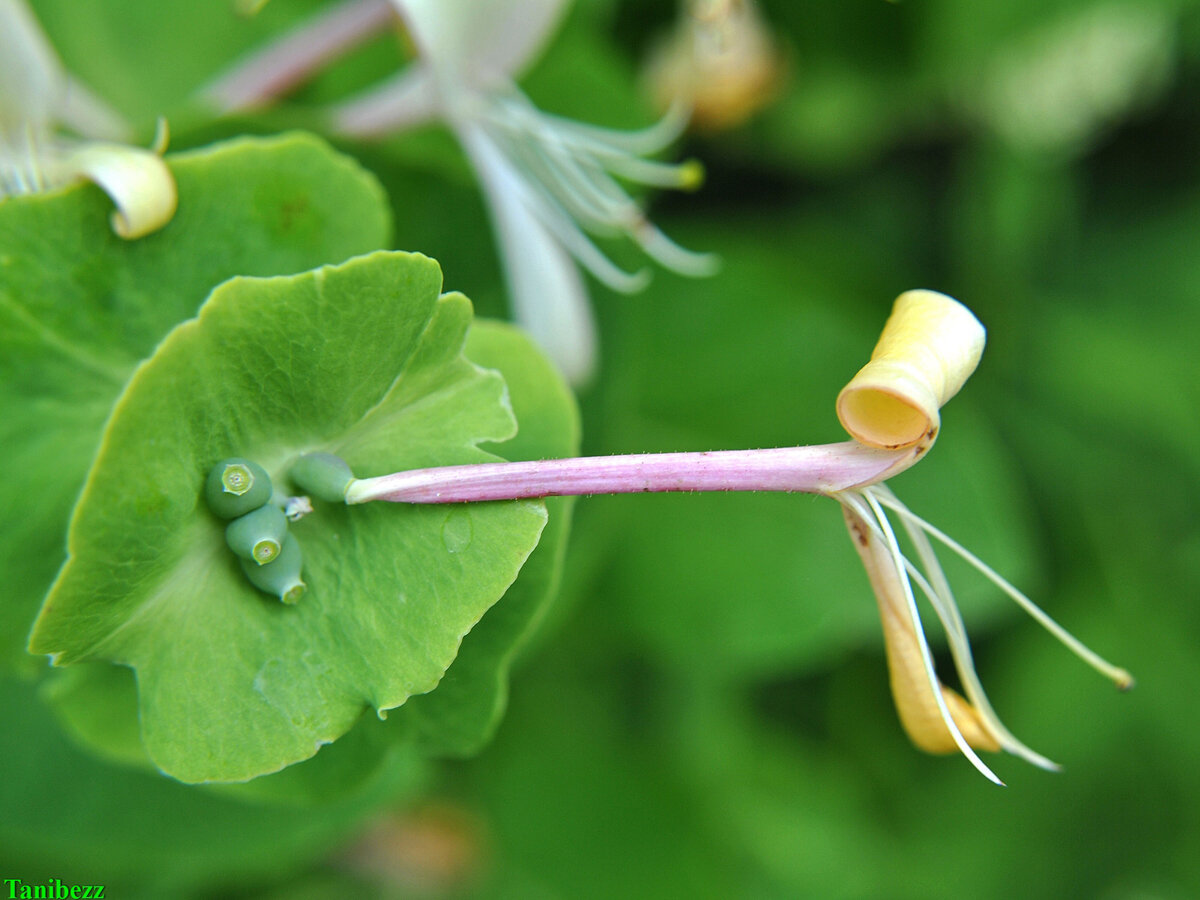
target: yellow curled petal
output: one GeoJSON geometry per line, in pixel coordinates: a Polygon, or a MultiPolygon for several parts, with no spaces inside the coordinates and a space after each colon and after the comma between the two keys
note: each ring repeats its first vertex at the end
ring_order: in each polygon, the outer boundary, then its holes
{"type": "Polygon", "coordinates": [[[837,405],[838,418],[849,433],[864,445],[890,449],[933,443],[940,425],[939,408],[955,395],[979,363],[987,333],[973,313],[953,298],[929,290],[912,290],[899,296],[868,364],[861,369],[839,394],[837,405]]]}
{"type": "Polygon", "coordinates": [[[82,176],[95,183],[108,194],[117,207],[111,218],[112,227],[120,237],[130,240],[139,238],[158,230],[168,223],[175,213],[177,201],[176,185],[169,169],[157,154],[149,150],[117,144],[89,143],[72,150],[64,161],[64,175],[82,176]]]}

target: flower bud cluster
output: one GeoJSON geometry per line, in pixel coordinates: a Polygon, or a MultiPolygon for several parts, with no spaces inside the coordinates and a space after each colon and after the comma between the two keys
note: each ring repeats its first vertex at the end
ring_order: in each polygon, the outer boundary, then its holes
{"type": "Polygon", "coordinates": [[[288,604],[295,604],[303,595],[307,587],[301,578],[302,556],[298,542],[288,531],[288,520],[281,506],[276,502],[270,477],[259,464],[242,458],[231,458],[219,462],[210,470],[205,487],[205,497],[210,510],[220,518],[231,520],[225,530],[226,543],[239,558],[243,572],[252,585],[288,604]]]}

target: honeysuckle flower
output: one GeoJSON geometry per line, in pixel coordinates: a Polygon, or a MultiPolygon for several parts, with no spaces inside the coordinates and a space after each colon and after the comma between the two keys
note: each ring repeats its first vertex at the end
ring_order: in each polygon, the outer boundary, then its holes
{"type": "MultiPolygon", "coordinates": [[[[478,177],[491,216],[515,318],[536,339],[573,383],[585,383],[595,368],[595,328],[579,264],[611,289],[631,293],[644,287],[650,274],[620,270],[594,243],[589,235],[629,239],[658,264],[685,275],[701,276],[714,271],[715,258],[682,249],[652,224],[622,184],[688,189],[697,187],[703,175],[697,162],[670,165],[649,158],[671,145],[687,122],[686,111],[678,107],[656,125],[638,133],[605,129],[542,113],[520,91],[513,80],[537,57],[566,9],[565,0],[391,0],[416,48],[418,58],[398,75],[330,110],[332,128],[346,135],[370,138],[436,119],[453,131],[478,177]]],[[[256,105],[380,25],[381,6],[377,0],[349,0],[235,68],[205,90],[209,100],[224,110],[256,105]]]]}
{"type": "Polygon", "coordinates": [[[173,178],[159,155],[165,144],[165,129],[161,127],[154,152],[119,143],[126,131],[120,117],[81,84],[67,74],[24,0],[0,0],[0,201],[9,196],[46,191],[82,179],[92,180],[111,197],[117,208],[110,219],[114,231],[123,238],[136,239],[163,227],[174,214],[177,197],[173,178]],[[81,136],[73,139],[58,132],[61,125],[81,136]]]}
{"type": "MultiPolygon", "coordinates": [[[[931,537],[963,558],[1008,595],[1070,649],[1124,690],[1133,685],[1130,673],[1109,664],[1079,642],[1011,584],[958,543],[907,509],[883,483],[861,486],[832,495],[842,503],[847,525],[876,595],[882,619],[892,692],[902,724],[915,746],[938,754],[959,749],[988,779],[1002,783],[974,750],[1005,750],[1051,771],[1059,766],[1024,745],[1003,726],[986,697],[975,670],[966,631],[953,594],[930,542],[931,537]],[[943,626],[966,699],[939,681],[913,592],[913,584],[925,595],[943,626]],[[916,566],[903,554],[887,512],[897,514],[921,564],[916,566]]],[[[861,444],[894,450],[911,450],[914,462],[935,440],[940,427],[939,408],[958,391],[980,361],[986,332],[971,312],[952,298],[930,291],[911,291],[899,297],[870,360],[838,395],[837,412],[844,426],[861,444]]]]}
{"type": "Polygon", "coordinates": [[[786,69],[783,56],[754,0],[683,0],[680,18],[670,35],[655,47],[646,64],[645,81],[656,104],[665,109],[680,101],[691,110],[691,127],[704,131],[718,131],[739,125],[776,97],[786,69]]]}
{"type": "Polygon", "coordinates": [[[943,294],[922,290],[900,295],[870,360],[838,395],[838,414],[856,440],[836,444],[751,450],[646,454],[434,467],[359,478],[337,457],[315,453],[297,459],[290,470],[291,481],[323,502],[355,504],[377,501],[408,503],[452,503],[595,494],[682,491],[795,491],[822,494],[838,501],[875,593],[882,621],[892,692],[902,725],[916,746],[936,754],[958,749],[990,780],[1002,784],[975,750],[1007,751],[1047,770],[1058,766],[1018,741],[999,720],[979,683],[962,617],[932,544],[940,543],[974,567],[1081,658],[1124,690],[1133,684],[1129,673],[1103,660],[1058,625],[1032,601],[965,548],[902,504],[884,483],[922,459],[939,433],[940,407],[958,391],[980,361],[985,339],[984,328],[967,308],[943,294]],[[917,605],[914,586],[926,597],[943,626],[965,696],[945,686],[938,676],[917,605]],[[916,555],[916,564],[903,553],[888,514],[898,518],[916,555]]]}

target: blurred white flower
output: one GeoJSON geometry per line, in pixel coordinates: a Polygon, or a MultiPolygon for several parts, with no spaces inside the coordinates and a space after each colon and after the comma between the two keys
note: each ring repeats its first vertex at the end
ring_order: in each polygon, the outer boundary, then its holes
{"type": "MultiPolygon", "coordinates": [[[[578,263],[615,291],[632,292],[645,287],[650,273],[622,271],[588,237],[625,237],[662,266],[693,277],[712,273],[715,258],[683,250],[651,223],[621,182],[644,186],[689,189],[699,186],[703,172],[696,161],[673,166],[647,158],[662,151],[678,137],[688,118],[685,109],[675,109],[654,127],[633,133],[604,129],[544,114],[519,91],[514,80],[542,49],[565,12],[566,0],[391,0],[414,43],[418,58],[402,72],[329,111],[333,128],[343,134],[364,137],[381,135],[432,120],[441,120],[454,132],[476,173],[488,205],[517,321],[533,335],[573,383],[585,382],[595,369],[595,329],[578,263]]],[[[383,0],[347,0],[227,72],[203,93],[223,111],[258,106],[383,25],[386,12],[383,0]]]]}
{"type": "Polygon", "coordinates": [[[1054,20],[1004,49],[983,71],[985,83],[977,106],[998,134],[1014,146],[1036,152],[1079,152],[1087,148],[1099,132],[1159,95],[1167,83],[1174,61],[1174,17],[1166,7],[1134,0],[1113,0],[1076,9],[1054,20]]]}
{"type": "MultiPolygon", "coordinates": [[[[82,85],[67,74],[24,0],[0,0],[0,201],[9,196],[42,192],[82,179],[92,180],[110,196],[118,208],[112,215],[112,228],[123,238],[136,239],[163,227],[175,213],[176,193],[173,177],[157,153],[119,143],[126,131],[120,117],[82,85]],[[73,139],[58,133],[61,125],[81,136],[73,139]]],[[[165,131],[160,129],[159,147],[165,143],[165,131]]]]}
{"type": "Polygon", "coordinates": [[[657,187],[697,187],[702,173],[695,163],[673,166],[645,159],[673,142],[686,118],[672,115],[657,127],[634,135],[596,128],[544,114],[520,93],[512,79],[539,53],[566,8],[563,0],[495,0],[484,5],[463,0],[394,0],[417,46],[420,62],[392,83],[336,110],[333,121],[340,131],[361,135],[381,133],[435,114],[454,131],[477,174],[486,197],[506,274],[516,320],[537,339],[573,383],[586,382],[596,366],[594,327],[584,285],[572,258],[611,288],[629,293],[645,286],[648,274],[623,272],[599,250],[586,233],[627,237],[660,265],[691,276],[711,273],[714,259],[682,250],[651,223],[616,178],[657,187]]]}

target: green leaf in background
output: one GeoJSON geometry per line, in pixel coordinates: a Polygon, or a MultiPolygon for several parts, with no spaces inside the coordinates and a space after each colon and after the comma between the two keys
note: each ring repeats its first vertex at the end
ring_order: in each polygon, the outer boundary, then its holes
{"type": "Polygon", "coordinates": [[[63,728],[74,740],[106,761],[153,770],[153,765],[142,745],[138,720],[137,689],[134,673],[128,668],[103,662],[79,663],[54,672],[42,682],[40,697],[54,712],[63,728]]]}
{"type": "Polygon", "coordinates": [[[0,519],[0,569],[6,588],[0,600],[0,668],[35,663],[24,652],[24,643],[38,605],[63,561],[66,525],[114,401],[136,366],[178,322],[192,315],[214,286],[232,276],[290,274],[382,247],[391,231],[386,202],[376,181],[359,166],[312,136],[293,134],[271,139],[245,139],[167,158],[178,185],[179,204],[176,216],[162,231],[132,243],[114,236],[107,222],[112,202],[95,187],[81,186],[53,194],[14,198],[0,205],[0,473],[0,507],[21,512],[0,519]]]}
{"type": "Polygon", "coordinates": [[[183,786],[159,775],[108,766],[70,744],[30,686],[0,678],[0,756],[4,761],[4,778],[0,780],[0,869],[31,884],[54,876],[69,884],[105,883],[112,897],[192,897],[199,887],[251,883],[278,878],[332,851],[372,814],[417,791],[427,770],[410,747],[395,745],[387,766],[377,767],[357,794],[312,810],[271,807],[232,801],[212,791],[183,786]]]}
{"type": "MultiPolygon", "coordinates": [[[[415,746],[405,733],[389,727],[376,716],[366,711],[350,733],[306,762],[248,782],[213,785],[212,789],[232,798],[300,807],[320,806],[347,799],[383,776],[381,770],[414,765],[415,746]]],[[[148,771],[157,771],[141,740],[137,686],[132,670],[124,666],[100,662],[75,664],[56,671],[42,683],[40,696],[55,714],[61,726],[75,742],[103,760],[148,771]]]]}
{"type": "Polygon", "coordinates": [[[200,486],[214,462],[234,454],[256,460],[283,486],[288,463],[302,452],[338,453],[363,477],[406,468],[494,460],[476,444],[509,438],[516,428],[502,378],[468,363],[460,354],[472,311],[462,295],[439,297],[440,273],[435,262],[413,254],[379,253],[299,276],[229,281],[214,292],[196,319],[179,326],[135,375],[117,406],[71,525],[70,557],[38,620],[31,647],[64,663],[103,658],[137,669],[142,739],[156,765],[183,781],[239,781],[306,759],[350,729],[365,707],[385,711],[437,686],[466,634],[512,583],[543,529],[547,517],[542,503],[518,502],[444,508],[379,504],[364,508],[322,507],[291,529],[303,548],[308,592],[296,607],[286,607],[250,586],[223,542],[223,524],[204,507],[200,486]]]}
{"type": "Polygon", "coordinates": [[[158,116],[168,115],[175,126],[195,91],[236,59],[320,9],[322,0],[292,0],[286,3],[268,3],[256,16],[237,15],[237,3],[205,0],[172,0],[149,3],[142,0],[105,0],[99,3],[70,0],[37,0],[36,11],[42,26],[71,71],[135,122],[145,125],[158,116]]]}

